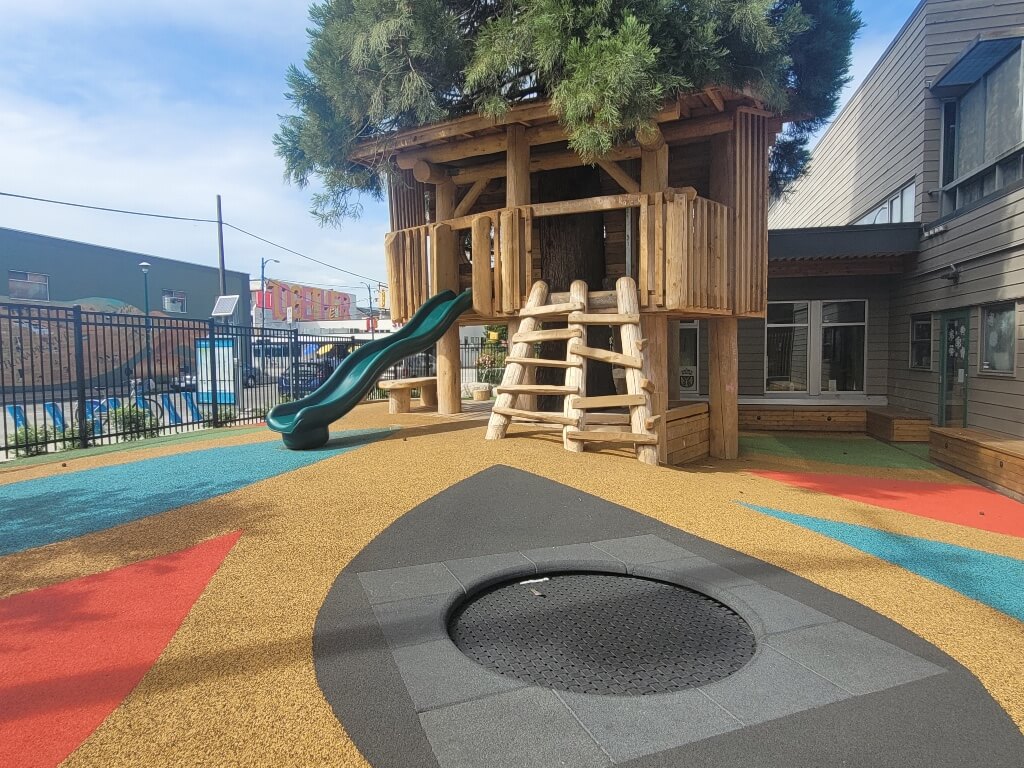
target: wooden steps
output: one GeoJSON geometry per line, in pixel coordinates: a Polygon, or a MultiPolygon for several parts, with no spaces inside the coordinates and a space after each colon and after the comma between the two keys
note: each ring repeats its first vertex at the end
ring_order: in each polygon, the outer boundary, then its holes
{"type": "Polygon", "coordinates": [[[534,343],[550,341],[565,341],[582,337],[582,331],[578,329],[565,328],[563,329],[557,329],[539,330],[515,333],[511,339],[512,343],[534,343]]]}
{"type": "Polygon", "coordinates": [[[518,384],[511,384],[507,385],[503,384],[498,386],[495,391],[499,394],[512,394],[521,395],[525,394],[542,395],[576,395],[580,393],[577,387],[558,385],[518,384]]]}
{"type": "Polygon", "coordinates": [[[578,426],[578,420],[559,413],[534,411],[512,408],[499,407],[495,406],[491,411],[513,418],[518,418],[530,421],[558,424],[569,426],[578,426]]]}
{"type": "Polygon", "coordinates": [[[576,343],[572,345],[571,353],[583,357],[604,362],[622,367],[640,369],[643,365],[643,358],[632,356],[592,347],[586,346],[581,343],[576,343]]]}
{"type": "Polygon", "coordinates": [[[932,421],[931,417],[926,414],[890,407],[868,407],[866,411],[866,431],[871,436],[887,442],[929,442],[929,431],[932,421]]]}
{"type": "Polygon", "coordinates": [[[642,394],[628,394],[624,395],[615,395],[573,398],[572,407],[579,410],[640,406],[646,404],[646,397],[642,394]]]}
{"type": "Polygon", "coordinates": [[[639,445],[657,445],[658,439],[657,434],[592,430],[588,431],[572,430],[567,430],[566,435],[567,439],[584,442],[605,442],[628,443],[639,445]]]}
{"type": "Polygon", "coordinates": [[[562,368],[578,367],[578,364],[569,362],[565,360],[558,360],[545,358],[513,357],[510,356],[505,359],[506,364],[516,363],[522,365],[528,366],[562,368]]]}
{"type": "Polygon", "coordinates": [[[502,384],[496,388],[498,397],[492,410],[486,437],[493,440],[504,437],[513,418],[563,425],[563,445],[568,452],[581,452],[590,443],[610,443],[634,446],[639,461],[656,465],[659,455],[658,418],[651,415],[651,396],[653,389],[643,352],[647,342],[641,336],[636,285],[630,277],[618,279],[615,292],[588,292],[586,284],[580,280],[573,281],[568,294],[550,295],[546,284],[540,281],[533,284],[525,307],[519,311],[520,329],[512,335],[502,384]],[[586,367],[589,359],[625,368],[627,394],[586,397],[586,367]],[[582,340],[589,325],[618,326],[621,352],[587,346],[582,340]],[[563,414],[516,407],[519,396],[562,395],[563,414]],[[542,385],[526,383],[533,367],[546,367],[565,369],[565,385],[542,385]],[[565,359],[556,361],[537,357],[537,344],[545,341],[568,341],[565,359]],[[560,318],[566,316],[567,328],[542,329],[537,325],[545,318],[560,318]],[[599,409],[629,408],[629,413],[589,413],[599,409]]]}
{"type": "Polygon", "coordinates": [[[976,429],[930,427],[929,458],[938,463],[1006,489],[1016,494],[1024,496],[1024,439],[1000,435],[976,429]]]}

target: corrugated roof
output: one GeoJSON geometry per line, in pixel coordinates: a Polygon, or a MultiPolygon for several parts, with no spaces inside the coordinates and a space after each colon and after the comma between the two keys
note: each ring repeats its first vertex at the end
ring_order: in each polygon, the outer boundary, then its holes
{"type": "Polygon", "coordinates": [[[1005,58],[1021,47],[1021,37],[1007,37],[994,39],[980,40],[951,66],[932,87],[932,92],[939,97],[952,97],[962,94],[1005,58]]]}
{"type": "Polygon", "coordinates": [[[880,258],[917,253],[920,247],[921,228],[919,223],[912,222],[895,224],[863,225],[770,230],[768,234],[769,261],[789,261],[800,260],[880,258]]]}

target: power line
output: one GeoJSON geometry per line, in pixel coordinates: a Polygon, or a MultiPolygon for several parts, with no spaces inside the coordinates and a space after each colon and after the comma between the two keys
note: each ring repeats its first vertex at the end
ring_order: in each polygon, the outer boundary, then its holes
{"type": "Polygon", "coordinates": [[[210,219],[176,216],[120,209],[82,204],[24,195],[5,192],[0,192],[0,196],[15,198],[72,207],[131,215],[154,218],[203,223],[217,223],[215,219],[210,219]]]}
{"type": "MultiPolygon", "coordinates": [[[[0,196],[59,205],[70,207],[129,215],[170,220],[214,224],[218,223],[216,219],[177,216],[90,205],[5,192],[0,192],[0,196]]],[[[388,284],[384,281],[347,270],[317,259],[274,242],[227,222],[223,222],[223,225],[245,235],[309,261],[334,270],[382,285],[388,284]]]]}
{"type": "Polygon", "coordinates": [[[247,231],[228,222],[224,222],[224,226],[230,228],[255,239],[304,259],[341,272],[353,276],[383,285],[387,284],[375,278],[370,277],[344,269],[320,260],[313,258],[294,250],[247,231]]]}

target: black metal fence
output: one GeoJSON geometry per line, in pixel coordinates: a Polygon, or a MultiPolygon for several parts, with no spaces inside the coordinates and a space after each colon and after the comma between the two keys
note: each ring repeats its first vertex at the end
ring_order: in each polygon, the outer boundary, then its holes
{"type": "MultiPolygon", "coordinates": [[[[201,321],[86,311],[81,308],[0,303],[0,399],[4,418],[0,455],[4,458],[135,440],[161,435],[233,424],[261,422],[274,404],[306,396],[322,382],[341,356],[364,342],[348,336],[301,334],[294,330],[263,329],[201,321]]],[[[462,344],[463,383],[478,381],[499,383],[504,366],[505,343],[481,341],[462,344]]],[[[387,371],[383,378],[403,378],[436,374],[432,352],[410,356],[387,371]]],[[[386,399],[386,393],[375,387],[366,399],[386,399]]]]}

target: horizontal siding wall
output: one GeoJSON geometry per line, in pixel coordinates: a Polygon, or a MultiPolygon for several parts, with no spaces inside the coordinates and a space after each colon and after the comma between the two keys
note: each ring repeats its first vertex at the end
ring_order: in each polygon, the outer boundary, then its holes
{"type": "Polygon", "coordinates": [[[930,222],[939,216],[938,195],[928,194],[940,186],[941,102],[930,94],[927,86],[982,32],[1024,25],[1024,0],[931,0],[919,6],[896,39],[813,150],[809,172],[795,184],[786,199],[773,206],[768,217],[771,229],[850,224],[912,179],[918,185],[914,220],[930,222]]]}

